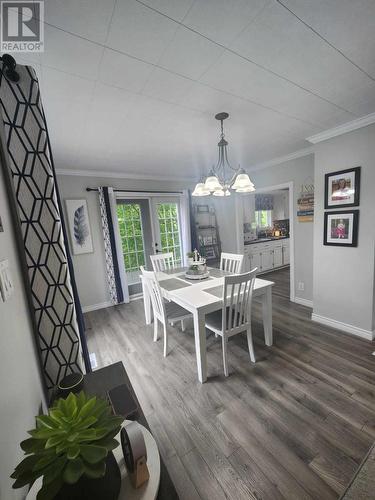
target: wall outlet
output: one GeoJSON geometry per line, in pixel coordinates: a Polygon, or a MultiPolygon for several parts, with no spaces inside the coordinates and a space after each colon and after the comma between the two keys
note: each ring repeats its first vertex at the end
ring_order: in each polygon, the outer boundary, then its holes
{"type": "Polygon", "coordinates": [[[304,282],[298,282],[298,290],[303,291],[304,291],[304,282]]]}
{"type": "Polygon", "coordinates": [[[4,260],[0,262],[0,290],[2,299],[4,302],[9,299],[12,294],[14,290],[13,284],[10,272],[9,265],[9,260],[4,260]]]}

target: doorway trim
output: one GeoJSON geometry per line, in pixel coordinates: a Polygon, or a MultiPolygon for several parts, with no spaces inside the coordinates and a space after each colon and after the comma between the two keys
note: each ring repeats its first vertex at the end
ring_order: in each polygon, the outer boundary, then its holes
{"type": "MultiPolygon", "coordinates": [[[[290,236],[289,234],[290,246],[290,301],[295,303],[295,265],[294,224],[295,220],[294,209],[294,182],[292,181],[283,183],[259,188],[253,193],[254,195],[259,193],[272,191],[282,189],[289,189],[289,228],[290,236]]],[[[243,245],[243,229],[240,225],[238,210],[236,210],[237,244],[243,245]],[[242,230],[242,242],[240,235],[242,230]]]]}

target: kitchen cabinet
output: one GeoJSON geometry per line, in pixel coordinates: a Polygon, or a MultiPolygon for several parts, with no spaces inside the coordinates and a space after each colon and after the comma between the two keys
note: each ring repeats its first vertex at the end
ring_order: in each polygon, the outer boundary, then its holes
{"type": "Polygon", "coordinates": [[[289,239],[287,243],[282,245],[283,259],[283,265],[291,264],[290,263],[290,250],[289,239]]]}
{"type": "Polygon", "coordinates": [[[273,266],[274,268],[279,267],[283,265],[283,248],[281,244],[276,246],[275,245],[273,252],[273,266]]]}
{"type": "Polygon", "coordinates": [[[264,247],[261,252],[261,271],[264,272],[264,271],[273,269],[273,250],[270,245],[264,247]]]}
{"type": "Polygon", "coordinates": [[[261,268],[261,256],[260,252],[254,252],[256,253],[251,253],[248,257],[249,265],[247,271],[253,270],[255,268],[259,269],[258,270],[258,272],[261,268]]]}
{"type": "Polygon", "coordinates": [[[240,202],[242,204],[243,218],[243,223],[253,223],[255,220],[255,195],[249,195],[241,197],[240,202]]]}
{"type": "Polygon", "coordinates": [[[290,263],[289,250],[289,239],[282,240],[273,240],[260,243],[256,243],[244,246],[244,263],[243,265],[244,271],[249,271],[257,267],[259,273],[267,272],[268,271],[279,268],[290,263]]]}

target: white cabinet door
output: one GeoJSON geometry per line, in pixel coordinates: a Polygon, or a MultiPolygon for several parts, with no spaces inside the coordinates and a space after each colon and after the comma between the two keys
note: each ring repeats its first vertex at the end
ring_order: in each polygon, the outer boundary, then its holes
{"type": "Polygon", "coordinates": [[[261,268],[262,272],[273,268],[273,251],[270,247],[261,251],[261,268]]]}
{"type": "Polygon", "coordinates": [[[283,265],[286,265],[290,263],[290,256],[289,241],[287,245],[283,245],[282,249],[283,251],[283,265]]]}
{"type": "Polygon", "coordinates": [[[279,267],[283,265],[283,252],[282,245],[279,245],[274,248],[273,260],[273,264],[274,268],[275,268],[279,267]]]}
{"type": "Polygon", "coordinates": [[[256,267],[259,273],[262,269],[261,268],[261,257],[260,253],[256,252],[258,253],[251,253],[250,256],[250,270],[252,270],[256,267]]]}
{"type": "Polygon", "coordinates": [[[250,253],[246,252],[245,252],[243,261],[243,265],[242,272],[249,272],[250,270],[250,261],[251,257],[250,253]]]}

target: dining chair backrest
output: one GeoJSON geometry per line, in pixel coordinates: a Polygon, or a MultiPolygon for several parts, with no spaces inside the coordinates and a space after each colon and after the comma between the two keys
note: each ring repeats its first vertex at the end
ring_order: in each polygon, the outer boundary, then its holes
{"type": "Polygon", "coordinates": [[[140,267],[142,274],[143,285],[147,288],[148,293],[150,297],[154,315],[160,321],[164,324],[166,316],[165,305],[162,295],[161,289],[157,279],[154,271],[146,271],[142,265],[140,267]]]}
{"type": "Polygon", "coordinates": [[[241,254],[235,254],[222,252],[221,254],[220,265],[220,269],[222,270],[231,272],[235,274],[239,274],[241,272],[242,264],[244,256],[241,254]]]}
{"type": "Polygon", "coordinates": [[[251,323],[251,310],[253,290],[255,281],[257,268],[251,271],[243,274],[224,277],[223,298],[222,323],[222,331],[231,335],[247,328],[245,327],[251,323]]]}
{"type": "Polygon", "coordinates": [[[167,270],[171,269],[175,267],[174,256],[173,252],[169,252],[165,253],[160,253],[153,255],[150,256],[151,261],[154,272],[158,272],[167,270]]]}

